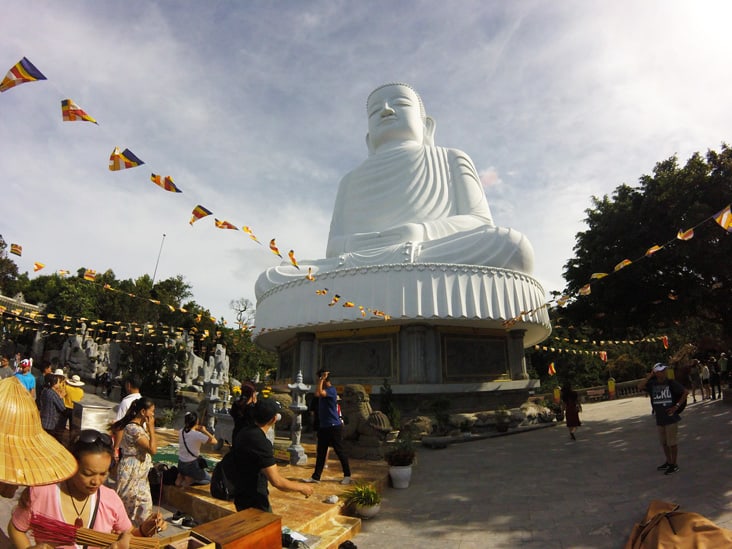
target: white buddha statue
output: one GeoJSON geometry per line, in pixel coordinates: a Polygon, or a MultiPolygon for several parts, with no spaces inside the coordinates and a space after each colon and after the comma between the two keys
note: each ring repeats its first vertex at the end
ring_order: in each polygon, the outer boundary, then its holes
{"type": "MultiPolygon", "coordinates": [[[[528,274],[532,272],[534,255],[532,246],[524,235],[514,230],[495,226],[478,174],[470,158],[463,151],[434,146],[435,121],[426,115],[420,96],[409,86],[400,83],[381,86],[371,93],[367,101],[369,157],[358,167],[346,175],[340,183],[334,207],[325,259],[299,262],[301,267],[311,267],[314,273],[353,267],[402,263],[444,263],[499,267],[528,274]]],[[[303,271],[285,263],[261,274],[255,286],[257,298],[272,287],[303,276],[303,271]]]]}

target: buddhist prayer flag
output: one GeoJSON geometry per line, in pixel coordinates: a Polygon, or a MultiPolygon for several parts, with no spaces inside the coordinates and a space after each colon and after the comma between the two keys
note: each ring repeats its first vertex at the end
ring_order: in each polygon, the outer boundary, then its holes
{"type": "Polygon", "coordinates": [[[298,267],[297,261],[295,257],[294,250],[290,250],[288,253],[288,256],[292,265],[296,267],[299,271],[299,265],[298,267]]]}
{"type": "Polygon", "coordinates": [[[355,307],[355,305],[354,303],[350,301],[345,301],[342,306],[345,308],[351,308],[355,307]]]}
{"type": "Polygon", "coordinates": [[[645,256],[647,257],[650,256],[658,251],[662,249],[662,246],[655,245],[651,247],[645,252],[645,256]]]}
{"type": "Polygon", "coordinates": [[[163,176],[152,173],[151,176],[151,181],[160,187],[167,191],[177,193],[182,193],[182,191],[175,185],[171,176],[163,176]]]}
{"type": "Polygon", "coordinates": [[[46,78],[27,58],[23,57],[15,66],[10,69],[0,84],[0,92],[4,92],[13,87],[23,83],[41,80],[46,80],[46,78]]]}
{"type": "Polygon", "coordinates": [[[261,245],[263,244],[257,239],[257,238],[249,226],[243,226],[242,230],[248,234],[250,238],[251,239],[261,245]]]}
{"type": "Polygon", "coordinates": [[[308,272],[306,276],[306,279],[310,281],[315,281],[315,278],[312,273],[312,267],[308,267],[308,272]]]}
{"type": "Polygon", "coordinates": [[[217,228],[224,229],[230,229],[237,230],[238,232],[238,227],[225,220],[221,220],[221,221],[215,218],[215,225],[217,228]]]}
{"type": "Polygon", "coordinates": [[[65,99],[61,101],[62,109],[62,117],[63,121],[86,121],[98,124],[96,120],[90,116],[83,110],[71,99],[65,99]]]}
{"type": "Polygon", "coordinates": [[[189,223],[191,225],[198,220],[212,214],[212,212],[206,208],[201,205],[197,205],[192,212],[192,217],[189,223]]]}
{"type": "Polygon", "coordinates": [[[664,347],[664,349],[668,349],[669,345],[669,341],[667,336],[662,336],[661,340],[664,347]]]}
{"type": "Polygon", "coordinates": [[[591,279],[601,279],[609,275],[607,274],[609,273],[593,273],[590,278],[591,279]]]}
{"type": "Polygon", "coordinates": [[[628,259],[624,259],[614,267],[614,272],[616,272],[631,264],[633,262],[632,261],[628,259]]]}
{"type": "Polygon", "coordinates": [[[115,147],[109,159],[109,171],[117,171],[136,167],[145,163],[133,154],[128,148],[121,152],[120,152],[119,148],[115,147]]]}
{"type": "Polygon", "coordinates": [[[599,353],[598,353],[600,358],[603,362],[607,362],[607,352],[605,351],[599,351],[599,353]]]}
{"type": "Polygon", "coordinates": [[[96,277],[96,271],[91,269],[87,269],[84,273],[83,278],[86,280],[90,281],[94,281],[96,277]]]}
{"type": "Polygon", "coordinates": [[[326,288],[322,289],[316,290],[316,294],[319,295],[326,295],[328,292],[328,288],[326,288]]]}
{"type": "Polygon", "coordinates": [[[22,256],[22,246],[18,244],[11,243],[10,248],[10,253],[18,256],[22,256]]]}
{"type": "Polygon", "coordinates": [[[728,206],[716,214],[714,216],[714,220],[725,230],[732,233],[732,218],[731,207],[729,204],[728,206]]]}
{"type": "Polygon", "coordinates": [[[58,270],[57,273],[60,276],[65,276],[69,274],[70,273],[68,270],[60,269],[62,270],[58,270]]]}
{"type": "Polygon", "coordinates": [[[591,286],[590,284],[586,284],[579,290],[579,294],[584,296],[592,294],[591,293],[591,286]]]}
{"type": "Polygon", "coordinates": [[[333,306],[337,304],[337,303],[340,299],[340,295],[337,294],[336,293],[329,304],[329,306],[333,306]]]}
{"type": "Polygon", "coordinates": [[[694,232],[693,228],[690,229],[686,231],[680,230],[679,230],[677,234],[677,239],[686,241],[692,239],[694,236],[694,232]]]}
{"type": "Polygon", "coordinates": [[[548,371],[548,375],[551,376],[555,375],[556,373],[554,362],[552,362],[549,364],[548,371]]]}
{"type": "Polygon", "coordinates": [[[45,264],[38,262],[34,262],[34,272],[36,272],[44,268],[45,266],[45,264]]]}
{"type": "Polygon", "coordinates": [[[283,259],[281,254],[280,253],[276,244],[276,239],[274,238],[270,240],[269,246],[270,250],[276,255],[282,259],[283,259]]]}

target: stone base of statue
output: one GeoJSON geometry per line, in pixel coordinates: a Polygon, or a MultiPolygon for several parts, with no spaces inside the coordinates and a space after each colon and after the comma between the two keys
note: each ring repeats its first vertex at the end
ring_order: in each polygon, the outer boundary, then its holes
{"type": "Polygon", "coordinates": [[[258,345],[277,352],[280,357],[280,377],[293,378],[300,369],[307,381],[314,380],[316,371],[323,367],[331,371],[339,384],[356,383],[378,387],[388,380],[395,393],[454,393],[489,392],[497,389],[524,391],[539,383],[528,379],[523,349],[544,340],[551,332],[543,288],[531,276],[506,269],[465,265],[409,263],[358,267],[318,273],[314,282],[303,277],[274,287],[260,296],[257,306],[255,338],[258,345]],[[523,312],[528,312],[508,329],[503,322],[518,316],[523,312]],[[374,310],[386,313],[389,318],[373,315],[374,310]],[[333,304],[335,295],[341,297],[333,304]]]}

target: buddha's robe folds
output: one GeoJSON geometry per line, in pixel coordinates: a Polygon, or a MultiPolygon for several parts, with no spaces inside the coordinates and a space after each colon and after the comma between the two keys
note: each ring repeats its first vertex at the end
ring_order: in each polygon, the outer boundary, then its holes
{"type": "MultiPolygon", "coordinates": [[[[334,208],[325,259],[300,262],[301,269],[311,267],[314,273],[344,268],[401,263],[447,263],[499,267],[530,274],[533,268],[533,250],[527,238],[517,231],[494,226],[489,207],[475,168],[469,157],[459,150],[433,146],[403,145],[372,155],[341,181],[334,208]]],[[[258,297],[272,287],[303,276],[303,272],[283,263],[261,274],[254,288],[258,297]]]]}

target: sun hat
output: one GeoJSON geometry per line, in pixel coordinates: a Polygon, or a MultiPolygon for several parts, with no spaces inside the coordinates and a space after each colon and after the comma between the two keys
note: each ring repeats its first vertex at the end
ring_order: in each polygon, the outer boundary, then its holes
{"type": "Polygon", "coordinates": [[[53,373],[54,375],[62,377],[66,377],[64,372],[63,369],[59,368],[57,368],[53,373]]]}
{"type": "Polygon", "coordinates": [[[665,370],[669,367],[668,366],[662,363],[656,363],[653,368],[653,372],[660,372],[665,370]]]}
{"type": "Polygon", "coordinates": [[[42,428],[39,411],[33,398],[16,377],[10,377],[0,381],[0,481],[9,484],[31,486],[51,484],[67,479],[77,471],[78,466],[75,458],[54,438],[42,428]]]}
{"type": "Polygon", "coordinates": [[[79,387],[84,386],[85,384],[82,380],[81,382],[80,376],[76,374],[74,374],[66,381],[67,385],[69,385],[79,387]]]}

